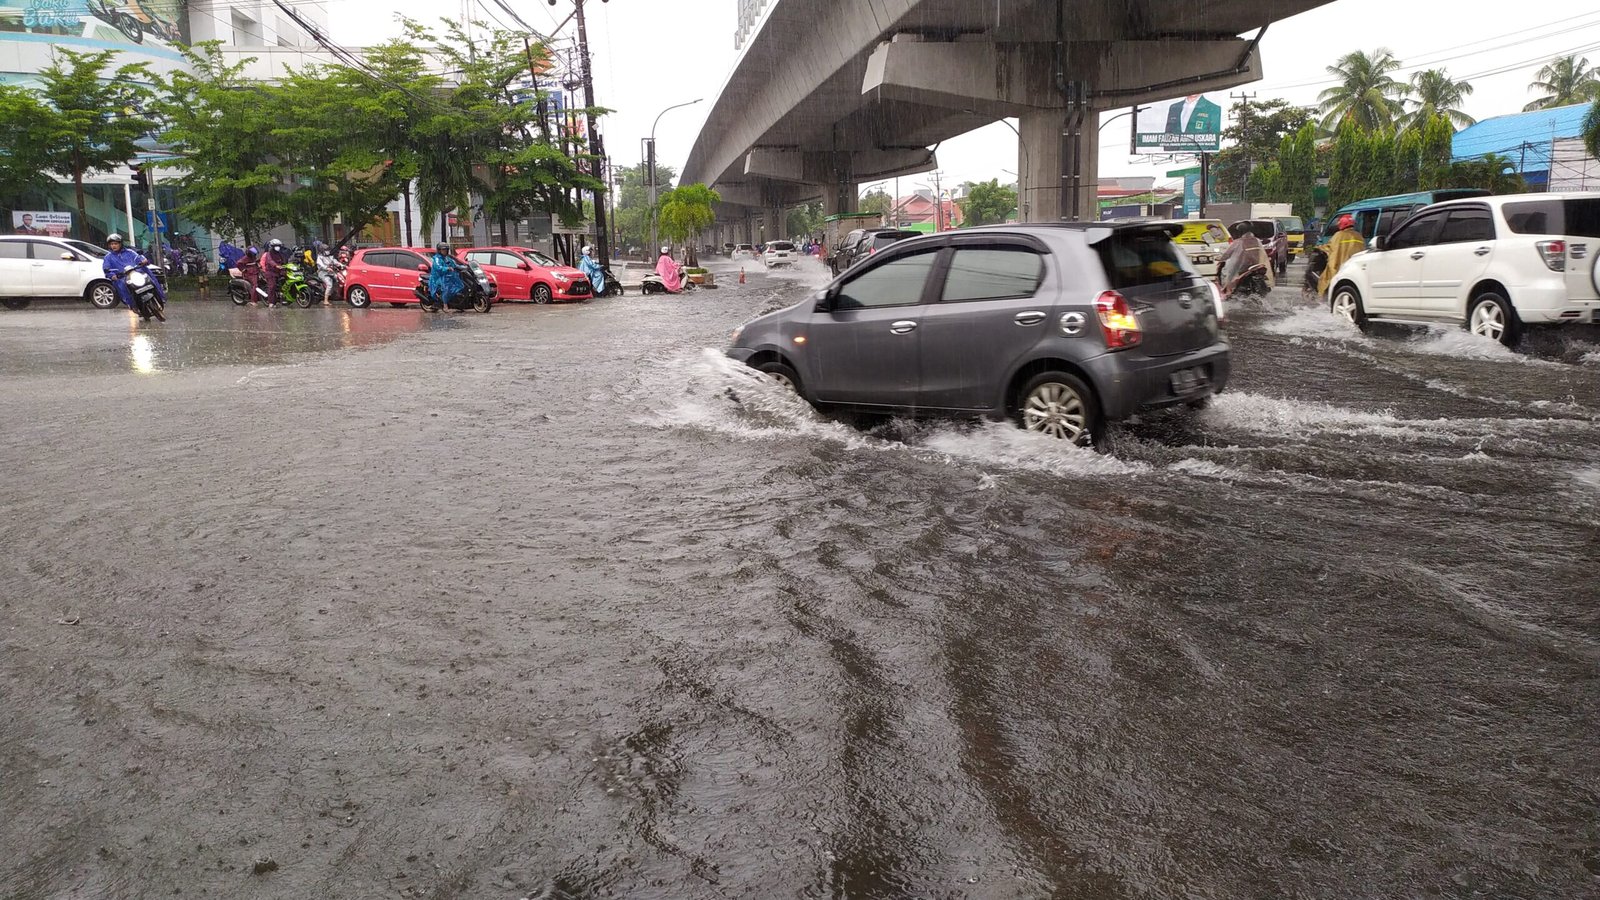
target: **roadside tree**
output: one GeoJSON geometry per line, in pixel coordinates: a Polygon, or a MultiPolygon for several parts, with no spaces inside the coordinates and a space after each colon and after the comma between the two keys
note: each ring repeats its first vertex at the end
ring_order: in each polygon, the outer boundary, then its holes
{"type": "Polygon", "coordinates": [[[702,183],[696,183],[675,188],[660,198],[659,229],[670,241],[687,245],[687,263],[691,266],[698,265],[697,250],[701,233],[715,221],[713,205],[720,200],[720,195],[702,183]]]}
{"type": "Polygon", "coordinates": [[[116,51],[78,53],[57,45],[53,63],[39,72],[41,108],[46,112],[33,136],[42,169],[72,180],[75,191],[78,238],[88,239],[87,204],[83,178],[88,172],[109,170],[134,159],[138,151],[135,141],[155,131],[155,122],[147,108],[154,97],[146,85],[152,78],[145,64],[130,64],[108,70],[116,51]]]}
{"type": "Polygon", "coordinates": [[[1015,190],[999,184],[998,179],[972,184],[968,193],[961,204],[965,227],[1005,223],[1017,207],[1018,198],[1015,190]]]}
{"type": "Polygon", "coordinates": [[[1523,110],[1529,111],[1576,104],[1591,100],[1600,99],[1600,70],[1590,68],[1588,59],[1570,55],[1554,59],[1539,70],[1534,81],[1527,86],[1529,91],[1543,94],[1539,98],[1527,104],[1523,110]]]}
{"type": "Polygon", "coordinates": [[[1327,72],[1338,80],[1339,84],[1319,94],[1319,108],[1323,115],[1322,124],[1325,130],[1335,130],[1342,121],[1349,120],[1369,130],[1393,126],[1402,114],[1405,85],[1390,74],[1402,67],[1400,62],[1387,48],[1379,48],[1370,55],[1362,51],[1354,51],[1340,58],[1335,65],[1327,67],[1327,72]]]}

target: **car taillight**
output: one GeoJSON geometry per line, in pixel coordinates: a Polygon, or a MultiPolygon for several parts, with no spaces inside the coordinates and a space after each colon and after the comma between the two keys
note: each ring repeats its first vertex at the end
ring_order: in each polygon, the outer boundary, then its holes
{"type": "Polygon", "coordinates": [[[1138,345],[1142,339],[1140,327],[1125,298],[1117,291],[1104,291],[1094,301],[1107,347],[1111,350],[1125,349],[1138,345]]]}
{"type": "Polygon", "coordinates": [[[1538,241],[1537,247],[1547,268],[1552,271],[1561,272],[1565,271],[1565,261],[1567,246],[1565,241],[1559,240],[1538,241]]]}

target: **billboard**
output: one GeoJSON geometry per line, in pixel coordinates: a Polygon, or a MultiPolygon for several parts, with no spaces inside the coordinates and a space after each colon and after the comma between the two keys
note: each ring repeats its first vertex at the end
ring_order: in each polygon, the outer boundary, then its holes
{"type": "Polygon", "coordinates": [[[75,37],[124,44],[154,46],[170,49],[176,45],[189,43],[187,0],[60,0],[0,0],[0,33],[19,32],[75,37]]]}
{"type": "Polygon", "coordinates": [[[20,235],[46,235],[56,237],[63,237],[71,231],[73,213],[69,212],[41,211],[13,211],[11,216],[12,222],[12,233],[20,235]]]}
{"type": "Polygon", "coordinates": [[[1207,95],[1197,94],[1156,103],[1140,109],[1134,120],[1132,153],[1140,155],[1181,153],[1214,152],[1219,151],[1223,126],[1223,110],[1220,104],[1207,95]]]}

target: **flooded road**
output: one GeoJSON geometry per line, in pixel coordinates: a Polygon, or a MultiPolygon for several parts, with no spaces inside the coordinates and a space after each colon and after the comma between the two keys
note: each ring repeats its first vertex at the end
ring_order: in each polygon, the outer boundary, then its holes
{"type": "Polygon", "coordinates": [[[0,897],[955,897],[1192,898],[1580,897],[1600,892],[1600,579],[1600,335],[1546,331],[1515,353],[1447,329],[1362,336],[1288,292],[1233,311],[1234,383],[1207,411],[1152,416],[1116,429],[1112,454],[1076,450],[996,424],[889,422],[866,432],[824,417],[716,353],[744,318],[803,298],[822,270],[730,283],[716,292],[428,318],[412,310],[255,310],[179,304],[165,326],[131,325],[128,316],[67,305],[0,314],[0,498],[12,544],[0,567],[0,897]]]}

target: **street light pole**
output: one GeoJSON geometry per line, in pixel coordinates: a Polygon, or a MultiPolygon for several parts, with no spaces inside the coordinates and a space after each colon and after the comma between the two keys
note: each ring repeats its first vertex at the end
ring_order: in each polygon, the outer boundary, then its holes
{"type": "Polygon", "coordinates": [[[653,123],[648,144],[647,174],[649,189],[651,231],[651,246],[649,252],[653,253],[660,247],[656,213],[657,195],[658,188],[655,161],[656,138],[655,133],[661,117],[671,110],[696,104],[703,101],[703,97],[693,100],[667,107],[660,112],[653,123]]]}

